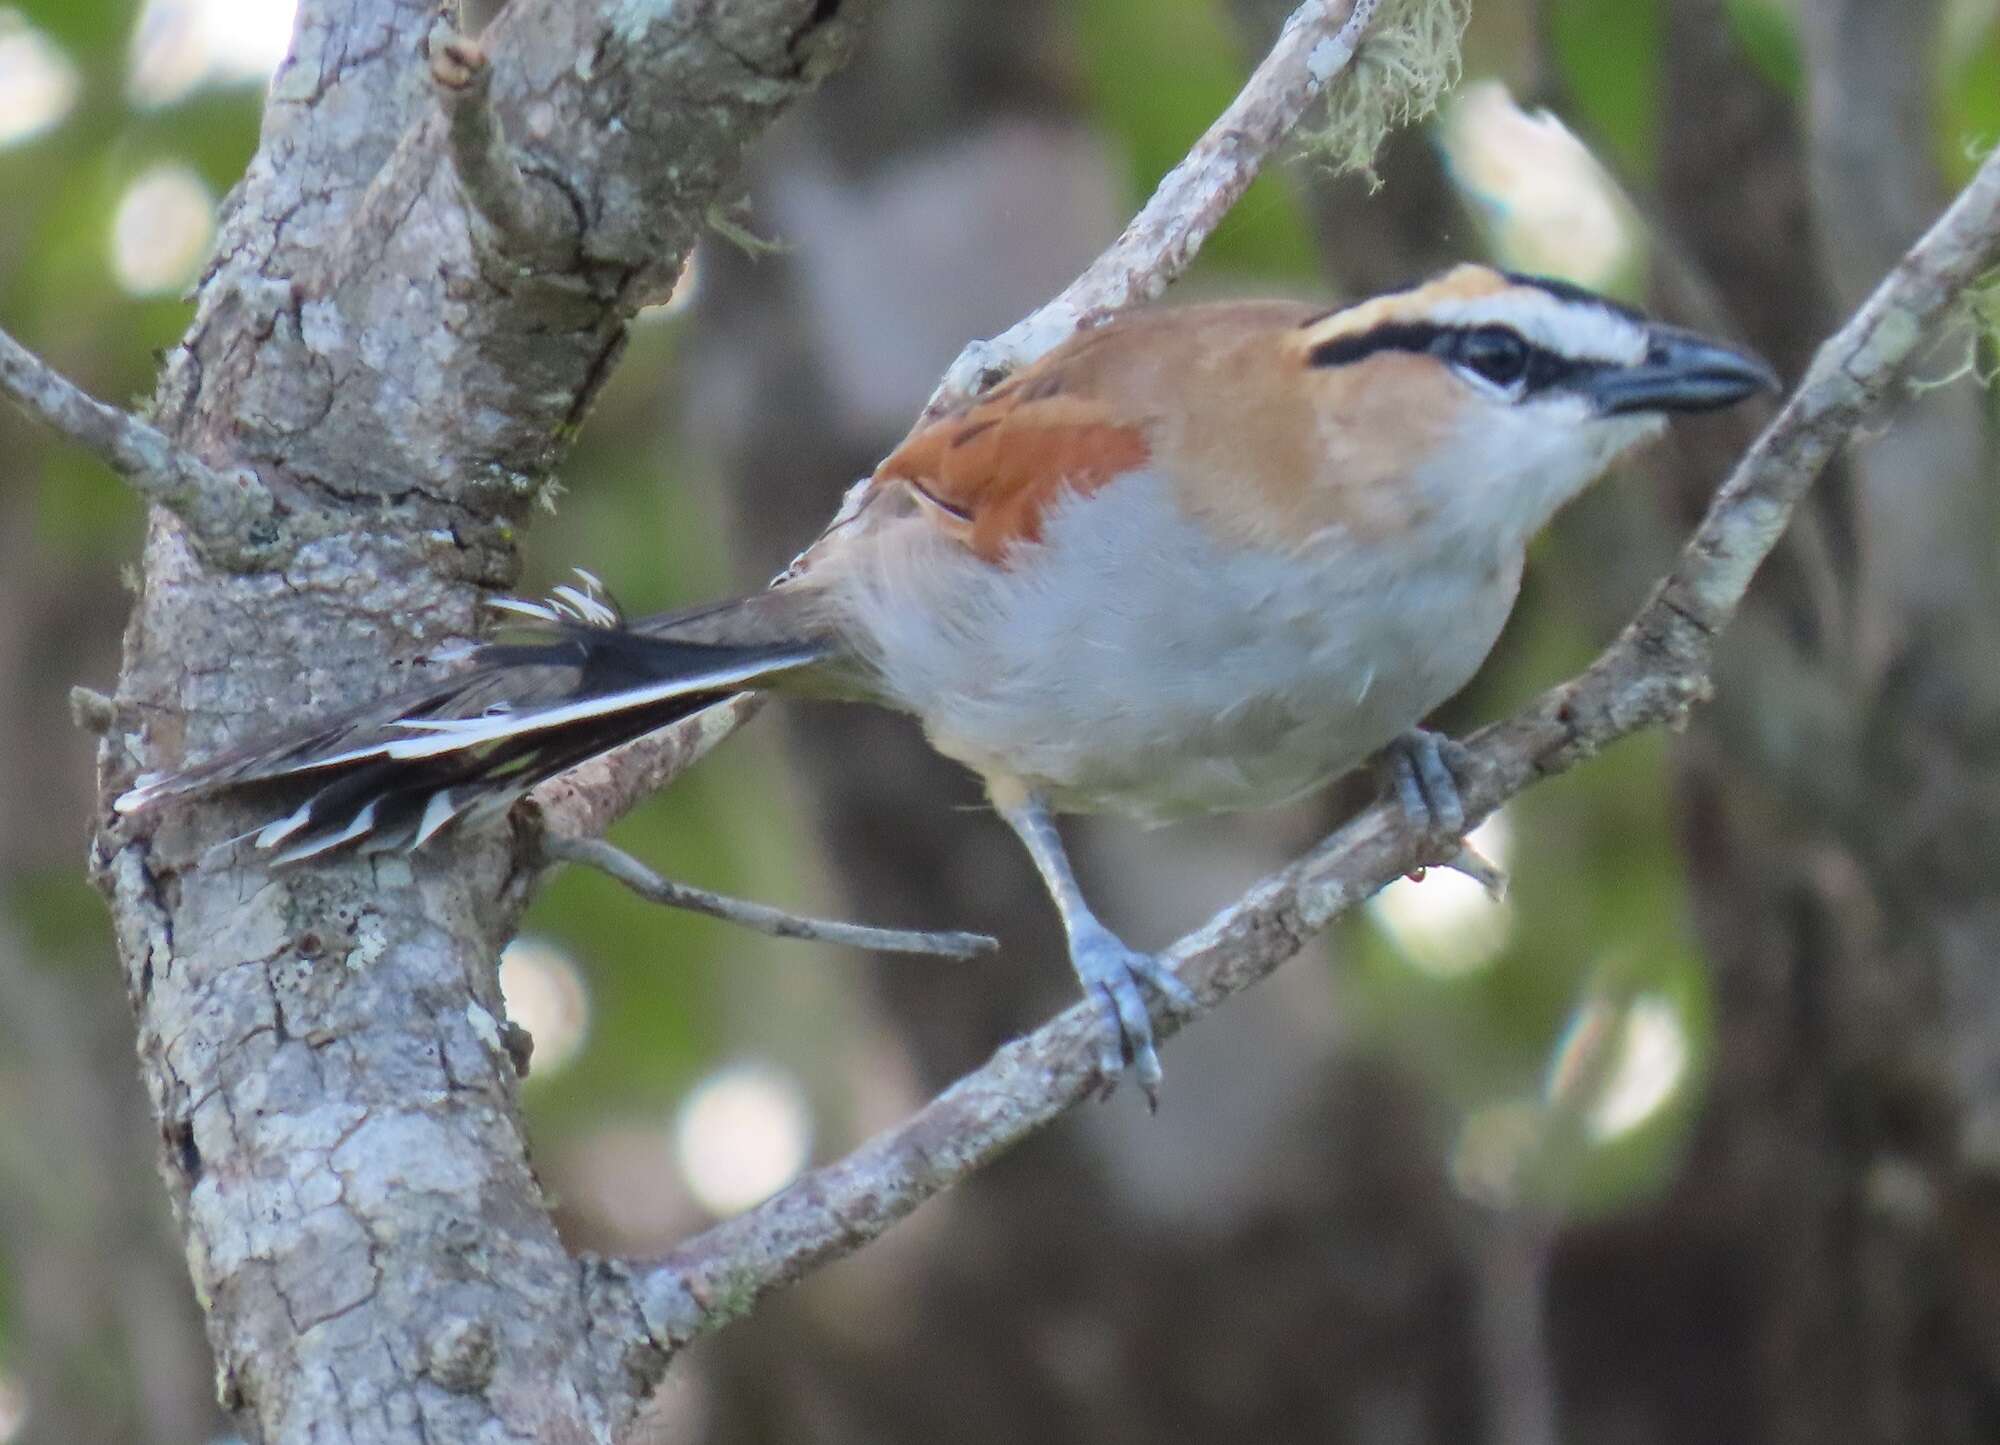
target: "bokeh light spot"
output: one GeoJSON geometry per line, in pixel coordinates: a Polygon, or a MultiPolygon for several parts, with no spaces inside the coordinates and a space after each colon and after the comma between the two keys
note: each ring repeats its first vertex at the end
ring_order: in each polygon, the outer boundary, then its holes
{"type": "Polygon", "coordinates": [[[114,214],[110,245],[112,271],[119,285],[131,295],[149,295],[176,292],[192,280],[206,255],[214,232],[214,200],[198,175],[182,164],[165,164],[144,172],[123,194],[114,214]]]}
{"type": "Polygon", "coordinates": [[[509,1019],[528,1031],[534,1042],[530,1080],[542,1080],[562,1070],[578,1054],[588,1032],[590,1013],[589,989],[573,958],[552,942],[525,935],[508,944],[500,959],[499,980],[509,1019]]]}
{"type": "Polygon", "coordinates": [[[1671,999],[1648,993],[1622,1007],[1603,997],[1588,999],[1575,1010],[1552,1057],[1544,1093],[1549,1106],[1577,1111],[1589,1135],[1601,1143],[1639,1128],[1671,1100],[1686,1078],[1692,1058],[1688,1031],[1671,999]]]}
{"type": "Polygon", "coordinates": [[[685,312],[693,304],[700,282],[703,248],[699,243],[688,254],[667,297],[663,300],[642,306],[634,317],[641,324],[651,324],[667,321],[685,312]]]}
{"type": "Polygon", "coordinates": [[[1463,1121],[1449,1154],[1448,1169],[1453,1185],[1463,1197],[1494,1209],[1511,1208],[1520,1201],[1522,1174],[1543,1145],[1545,1117],[1539,1108],[1523,1100],[1504,1100],[1473,1110],[1463,1121]]]}
{"type": "Polygon", "coordinates": [[[148,0],[133,31],[126,92],[136,105],[160,107],[182,99],[204,84],[236,84],[267,79],[287,52],[295,16],[295,0],[148,0]]]}
{"type": "Polygon", "coordinates": [[[769,1196],[798,1176],[809,1160],[813,1128],[810,1106],[798,1081],[791,1074],[763,1063],[743,1063],[727,1066],[702,1081],[685,1099],[674,1122],[675,1157],[691,1193],[709,1212],[721,1216],[737,1213],[769,1196]]]}
{"type": "Polygon", "coordinates": [[[0,148],[24,141],[57,125],[74,105],[80,86],[78,72],[66,55],[51,39],[29,25],[20,11],[0,7],[0,148]]]}
{"type": "Polygon", "coordinates": [[[1617,1137],[1642,1126],[1672,1099],[1687,1075],[1691,1051],[1688,1036],[1677,1009],[1665,997],[1649,995],[1636,1000],[1628,1010],[1622,1027],[1619,1053],[1605,1088],[1588,1115],[1591,1133],[1602,1141],[1617,1137]]]}
{"type": "MultiPolygon", "coordinates": [[[[1453,978],[1473,973],[1491,963],[1505,947],[1513,927],[1512,907],[1489,896],[1480,884],[1459,872],[1437,868],[1428,870],[1422,880],[1398,879],[1371,898],[1368,911],[1404,956],[1417,968],[1436,977],[1453,978]]],[[[1504,814],[1497,811],[1467,837],[1473,849],[1504,872],[1511,848],[1511,830],[1504,814]]]]}
{"type": "Polygon", "coordinates": [[[0,1445],[7,1445],[21,1436],[29,1420],[29,1403],[25,1391],[17,1380],[4,1372],[0,1372],[0,1445]]]}
{"type": "Polygon", "coordinates": [[[1488,216],[1498,253],[1507,264],[1529,271],[1556,274],[1596,288],[1612,284],[1633,259],[1635,239],[1630,210],[1615,182],[1581,141],[1550,113],[1523,111],[1500,81],[1464,85],[1448,108],[1439,136],[1454,179],[1488,216]]]}

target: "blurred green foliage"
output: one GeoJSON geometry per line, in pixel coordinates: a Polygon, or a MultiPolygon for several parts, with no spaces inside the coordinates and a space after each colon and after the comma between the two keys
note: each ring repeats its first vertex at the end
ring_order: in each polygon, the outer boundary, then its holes
{"type": "Polygon", "coordinates": [[[1772,84],[1796,99],[1802,95],[1804,63],[1795,17],[1779,0],[1727,0],[1726,10],[1734,36],[1747,60],[1772,84]]]}
{"type": "Polygon", "coordinates": [[[1942,116],[1939,128],[1939,164],[1953,185],[1966,182],[1985,155],[2000,143],[2000,20],[1990,15],[1985,26],[1972,29],[1962,50],[1948,46],[1943,56],[1942,116]]]}
{"type": "Polygon", "coordinates": [[[1645,182],[1653,176],[1661,94],[1659,63],[1665,21],[1657,0],[1551,0],[1547,18],[1553,55],[1561,73],[1563,98],[1574,108],[1571,124],[1610,152],[1605,158],[1631,182],[1645,182]]]}
{"type": "MultiPolygon", "coordinates": [[[[1245,55],[1226,8],[1206,0],[1078,0],[1076,26],[1097,120],[1123,152],[1129,168],[1134,209],[1232,99],[1252,58],[1245,55]]],[[[1276,175],[1262,176],[1218,227],[1201,254],[1197,276],[1224,273],[1271,282],[1309,283],[1317,277],[1317,263],[1296,197],[1276,175]]]]}

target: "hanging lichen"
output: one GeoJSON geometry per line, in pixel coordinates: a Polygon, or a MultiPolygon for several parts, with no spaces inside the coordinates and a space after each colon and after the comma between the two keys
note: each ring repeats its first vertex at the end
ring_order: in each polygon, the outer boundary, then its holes
{"type": "Polygon", "coordinates": [[[1330,89],[1324,121],[1301,132],[1305,148],[1340,172],[1359,171],[1374,179],[1372,161],[1388,132],[1431,114],[1443,94],[1457,82],[1461,68],[1460,41],[1469,18],[1469,0],[1385,0],[1351,64],[1330,89]]]}

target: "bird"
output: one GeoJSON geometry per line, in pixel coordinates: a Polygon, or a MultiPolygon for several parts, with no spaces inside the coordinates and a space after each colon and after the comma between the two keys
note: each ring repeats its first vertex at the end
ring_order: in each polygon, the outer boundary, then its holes
{"type": "Polygon", "coordinates": [[[1150,822],[1279,805],[1375,759],[1386,759],[1392,792],[1415,823],[1447,838],[1464,832],[1459,746],[1420,725],[1475,675],[1512,611],[1530,541],[1622,454],[1660,433],[1672,415],[1718,409],[1779,385],[1773,369],[1746,350],[1669,324],[1565,282],[1471,263],[1347,306],[1255,299],[1140,308],[1083,331],[985,391],[923,420],[847,497],[831,524],[763,591],[695,609],[629,622],[587,572],[543,601],[496,599],[518,630],[476,645],[447,677],[184,770],[141,775],[113,804],[132,815],[170,799],[289,781],[306,795],[252,838],[278,864],[345,849],[410,849],[504,811],[535,785],[588,759],[751,689],[867,702],[915,716],[933,747],[971,770],[1026,850],[1062,918],[1074,973],[1095,1007],[1095,1064],[1108,1090],[1129,1069],[1156,1105],[1161,1078],[1149,994],[1173,1010],[1194,1007],[1193,992],[1165,958],[1130,947],[1096,916],[1076,881],[1055,816],[1110,812],[1150,822]]]}

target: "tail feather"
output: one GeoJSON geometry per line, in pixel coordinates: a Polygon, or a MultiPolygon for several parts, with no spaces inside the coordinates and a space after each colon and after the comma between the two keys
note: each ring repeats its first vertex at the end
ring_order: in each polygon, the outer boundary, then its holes
{"type": "Polygon", "coordinates": [[[456,823],[502,811],[538,784],[604,752],[714,705],[737,692],[822,661],[830,650],[823,641],[793,640],[753,643],[692,642],[662,634],[672,623],[658,618],[629,628],[588,578],[589,591],[561,588],[549,603],[511,604],[539,624],[525,640],[490,643],[472,650],[470,666],[454,676],[176,773],[142,775],[113,805],[120,814],[134,814],[171,799],[295,780],[317,784],[298,806],[258,828],[253,841],[282,864],[354,844],[366,851],[419,847],[456,823]]]}

